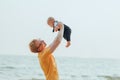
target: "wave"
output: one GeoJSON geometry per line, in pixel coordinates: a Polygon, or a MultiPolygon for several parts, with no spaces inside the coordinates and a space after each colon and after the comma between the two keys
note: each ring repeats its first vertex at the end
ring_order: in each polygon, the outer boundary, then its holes
{"type": "Polygon", "coordinates": [[[1,66],[0,69],[15,69],[15,67],[13,66],[1,66]]]}
{"type": "Polygon", "coordinates": [[[103,75],[101,76],[96,76],[98,77],[102,77],[108,80],[120,80],[120,76],[111,76],[107,75],[103,75]]]}
{"type": "Polygon", "coordinates": [[[46,79],[42,79],[33,78],[29,79],[18,79],[21,80],[44,80],[46,79]]]}

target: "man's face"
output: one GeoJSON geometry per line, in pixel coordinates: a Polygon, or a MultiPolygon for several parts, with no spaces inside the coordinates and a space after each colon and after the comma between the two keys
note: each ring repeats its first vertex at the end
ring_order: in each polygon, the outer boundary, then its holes
{"type": "Polygon", "coordinates": [[[44,40],[42,40],[38,39],[38,41],[37,39],[35,43],[36,45],[38,50],[41,50],[45,48],[46,46],[46,42],[45,44],[44,40]]]}

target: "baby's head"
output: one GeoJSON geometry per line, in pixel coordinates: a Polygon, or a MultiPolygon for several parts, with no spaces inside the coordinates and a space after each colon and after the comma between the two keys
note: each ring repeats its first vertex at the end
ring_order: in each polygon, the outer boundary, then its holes
{"type": "Polygon", "coordinates": [[[54,25],[55,19],[53,17],[49,17],[47,21],[47,24],[51,27],[55,26],[54,25]]]}

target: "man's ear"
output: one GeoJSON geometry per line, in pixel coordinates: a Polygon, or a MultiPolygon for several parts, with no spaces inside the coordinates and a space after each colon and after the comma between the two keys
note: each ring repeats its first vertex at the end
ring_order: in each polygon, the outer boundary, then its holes
{"type": "Polygon", "coordinates": [[[40,46],[38,49],[38,52],[41,52],[42,48],[40,46]]]}
{"type": "Polygon", "coordinates": [[[37,51],[40,52],[40,48],[38,48],[37,51]]]}

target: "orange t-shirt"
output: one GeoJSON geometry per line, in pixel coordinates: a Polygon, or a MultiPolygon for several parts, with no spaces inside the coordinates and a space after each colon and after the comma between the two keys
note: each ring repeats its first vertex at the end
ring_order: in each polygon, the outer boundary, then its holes
{"type": "Polygon", "coordinates": [[[46,79],[47,80],[59,80],[58,71],[57,72],[57,67],[54,56],[53,56],[51,52],[50,54],[50,49],[48,46],[45,50],[39,53],[38,52],[38,57],[40,65],[45,75],[46,79]]]}

